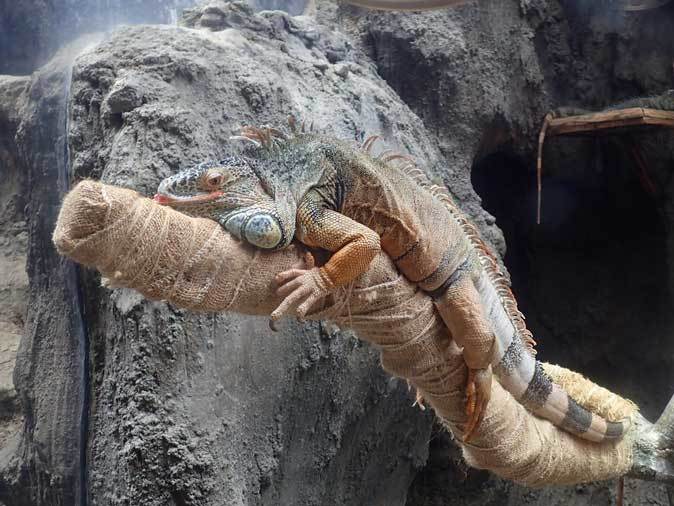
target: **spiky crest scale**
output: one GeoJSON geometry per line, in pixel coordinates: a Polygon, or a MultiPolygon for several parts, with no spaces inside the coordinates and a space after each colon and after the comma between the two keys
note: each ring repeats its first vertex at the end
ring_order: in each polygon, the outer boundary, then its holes
{"type": "Polygon", "coordinates": [[[369,154],[374,144],[380,137],[377,135],[372,135],[365,140],[361,146],[362,150],[369,154]]]}

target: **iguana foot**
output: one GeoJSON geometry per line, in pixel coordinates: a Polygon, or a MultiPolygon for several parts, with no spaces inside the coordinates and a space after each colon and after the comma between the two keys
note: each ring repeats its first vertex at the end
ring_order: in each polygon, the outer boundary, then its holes
{"type": "MultiPolygon", "coordinates": [[[[415,389],[415,400],[413,404],[412,403],[412,407],[417,406],[418,406],[420,410],[425,411],[426,407],[425,407],[423,394],[421,392],[418,388],[414,387],[415,389]]],[[[413,388],[413,387],[412,383],[408,380],[406,380],[407,382],[408,387],[408,391],[413,388]]]]}
{"type": "Polygon", "coordinates": [[[285,297],[278,308],[271,313],[271,319],[276,320],[285,315],[292,314],[300,318],[304,317],[314,304],[318,302],[331,291],[331,284],[322,273],[320,268],[313,267],[309,269],[303,269],[295,268],[280,273],[276,276],[275,281],[279,287],[276,292],[278,296],[285,297]]]}
{"type": "Polygon", "coordinates": [[[415,397],[415,401],[412,406],[418,406],[420,410],[425,411],[426,409],[424,402],[424,398],[421,392],[417,388],[415,397]]]}
{"type": "Polygon", "coordinates": [[[475,431],[479,426],[483,418],[490,398],[491,392],[492,372],[491,367],[484,369],[469,369],[469,373],[466,390],[466,409],[467,419],[463,437],[463,442],[468,442],[472,437],[475,431]]]}

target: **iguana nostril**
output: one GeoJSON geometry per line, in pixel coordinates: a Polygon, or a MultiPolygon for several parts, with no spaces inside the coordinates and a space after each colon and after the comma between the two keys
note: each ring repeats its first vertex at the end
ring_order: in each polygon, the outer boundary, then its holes
{"type": "Polygon", "coordinates": [[[167,180],[163,180],[158,187],[157,192],[157,194],[165,194],[167,193],[167,189],[171,188],[172,190],[172,185],[167,184],[167,180]]]}

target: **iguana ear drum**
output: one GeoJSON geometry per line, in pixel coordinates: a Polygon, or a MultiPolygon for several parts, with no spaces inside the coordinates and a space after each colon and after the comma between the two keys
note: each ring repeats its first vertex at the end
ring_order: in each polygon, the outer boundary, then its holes
{"type": "Polygon", "coordinates": [[[250,217],[243,226],[243,234],[246,241],[253,245],[261,248],[270,249],[275,248],[282,241],[283,235],[281,228],[277,219],[268,214],[257,214],[250,217]]]}
{"type": "Polygon", "coordinates": [[[254,246],[266,249],[272,249],[280,245],[283,239],[283,233],[279,221],[269,213],[263,212],[254,213],[256,212],[249,210],[231,215],[226,219],[223,225],[227,230],[238,238],[254,246]]]}

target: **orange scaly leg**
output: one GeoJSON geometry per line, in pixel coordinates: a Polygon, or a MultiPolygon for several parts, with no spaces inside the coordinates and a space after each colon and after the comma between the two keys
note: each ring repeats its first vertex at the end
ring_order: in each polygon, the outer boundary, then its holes
{"type": "Polygon", "coordinates": [[[308,193],[298,206],[296,238],[308,246],[321,248],[334,253],[324,267],[304,269],[296,268],[279,273],[275,279],[278,287],[277,294],[285,299],[271,315],[272,320],[276,320],[285,315],[294,315],[302,319],[313,306],[338,287],[346,285],[368,269],[370,263],[380,250],[379,234],[367,227],[335,211],[320,207],[323,196],[308,193]]]}
{"type": "Polygon", "coordinates": [[[464,431],[464,441],[470,440],[482,421],[491,393],[492,371],[490,365],[495,341],[495,337],[483,310],[480,295],[468,273],[459,279],[442,295],[435,300],[436,306],[456,343],[463,348],[463,357],[469,369],[468,379],[466,387],[466,411],[467,419],[464,431]]]}

